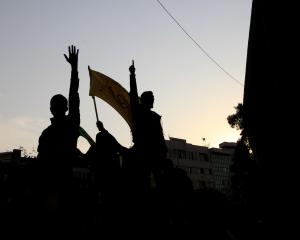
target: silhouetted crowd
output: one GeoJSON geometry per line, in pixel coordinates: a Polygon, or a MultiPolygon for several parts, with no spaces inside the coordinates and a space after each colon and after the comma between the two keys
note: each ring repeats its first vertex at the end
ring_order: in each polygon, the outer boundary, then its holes
{"type": "Polygon", "coordinates": [[[99,131],[96,136],[95,144],[84,154],[77,149],[77,140],[79,136],[80,118],[79,104],[78,51],[75,46],[69,46],[69,56],[65,55],[66,61],[71,65],[71,75],[69,95],[69,99],[57,93],[50,101],[50,110],[53,116],[51,123],[42,133],[39,139],[37,158],[22,167],[17,167],[10,176],[9,183],[1,200],[2,223],[8,229],[22,229],[26,231],[37,229],[54,232],[63,231],[94,232],[106,225],[113,226],[147,226],[177,224],[192,224],[202,235],[206,239],[240,239],[237,229],[244,226],[245,218],[241,213],[239,208],[232,205],[224,195],[212,190],[195,191],[190,178],[184,170],[173,166],[173,162],[167,158],[167,148],[165,144],[161,122],[161,116],[152,110],[154,101],[154,97],[152,91],[147,91],[138,96],[134,63],[130,67],[130,100],[133,123],[132,132],[133,145],[130,149],[122,146],[105,128],[102,122],[98,120],[96,124],[99,131]],[[76,177],[74,173],[75,168],[86,172],[80,177],[76,177]]]}

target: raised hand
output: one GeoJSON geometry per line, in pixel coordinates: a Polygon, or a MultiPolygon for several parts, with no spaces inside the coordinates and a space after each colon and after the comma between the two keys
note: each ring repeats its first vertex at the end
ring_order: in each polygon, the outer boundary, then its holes
{"type": "Polygon", "coordinates": [[[69,62],[73,70],[77,70],[78,64],[78,57],[79,49],[75,49],[77,48],[73,45],[72,45],[68,47],[69,54],[69,58],[65,53],[64,56],[67,62],[69,62]]]}
{"type": "Polygon", "coordinates": [[[135,74],[135,71],[134,62],[132,59],[132,64],[129,68],[129,70],[131,74],[135,74]]]}

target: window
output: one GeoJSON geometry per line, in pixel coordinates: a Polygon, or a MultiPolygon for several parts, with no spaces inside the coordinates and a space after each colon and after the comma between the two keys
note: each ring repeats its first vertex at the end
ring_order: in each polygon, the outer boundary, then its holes
{"type": "Polygon", "coordinates": [[[191,156],[191,160],[194,160],[194,153],[192,152],[190,152],[191,156]]]}

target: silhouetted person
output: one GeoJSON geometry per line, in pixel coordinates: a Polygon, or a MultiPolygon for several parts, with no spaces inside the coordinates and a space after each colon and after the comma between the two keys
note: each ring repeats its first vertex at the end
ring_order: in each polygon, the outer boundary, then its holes
{"type": "Polygon", "coordinates": [[[102,122],[98,121],[96,124],[99,131],[96,136],[96,144],[90,147],[89,151],[87,153],[87,157],[91,164],[91,168],[94,176],[95,184],[95,193],[96,207],[100,205],[100,217],[103,218],[99,220],[104,224],[115,222],[118,220],[119,208],[121,197],[120,198],[121,182],[121,169],[120,156],[126,152],[127,148],[123,147],[104,127],[102,122]]]}
{"type": "Polygon", "coordinates": [[[130,150],[126,160],[124,162],[126,191],[128,192],[124,199],[127,208],[128,214],[127,222],[134,224],[152,224],[153,216],[156,205],[153,194],[157,182],[161,174],[161,164],[166,158],[167,149],[166,147],[161,124],[161,116],[151,110],[153,108],[154,98],[153,94],[150,90],[143,93],[139,99],[137,88],[134,63],[129,67],[130,75],[130,104],[133,124],[132,131],[133,142],[134,144],[130,150]]]}
{"type": "Polygon", "coordinates": [[[69,93],[69,101],[61,94],[54,95],[51,99],[50,104],[50,110],[53,116],[51,119],[51,125],[46,128],[42,133],[39,139],[38,150],[38,158],[42,167],[41,177],[44,179],[43,186],[47,196],[46,208],[55,211],[59,208],[65,208],[69,203],[69,194],[71,190],[72,172],[72,162],[76,159],[78,154],[77,147],[77,140],[79,136],[80,115],[79,108],[79,96],[78,91],[79,85],[78,70],[78,49],[73,45],[69,47],[69,56],[64,54],[67,61],[71,66],[71,77],[69,93]],[[65,113],[69,110],[68,114],[65,113]]]}
{"type": "Polygon", "coordinates": [[[126,148],[121,145],[103,126],[102,122],[98,121],[97,125],[99,132],[96,136],[96,143],[94,147],[93,158],[92,165],[95,176],[96,183],[100,190],[104,191],[108,190],[109,186],[112,182],[116,180],[116,175],[120,169],[120,159],[119,155],[126,151],[126,148]]]}
{"type": "Polygon", "coordinates": [[[147,177],[149,177],[149,171],[156,175],[157,175],[162,161],[166,159],[167,148],[166,147],[161,124],[161,116],[155,112],[151,110],[153,108],[154,98],[153,93],[150,91],[143,92],[139,100],[135,75],[135,68],[133,64],[129,67],[130,75],[130,98],[131,108],[133,123],[133,128],[132,132],[134,145],[133,148],[136,154],[137,160],[140,161],[141,170],[144,170],[147,177]]]}

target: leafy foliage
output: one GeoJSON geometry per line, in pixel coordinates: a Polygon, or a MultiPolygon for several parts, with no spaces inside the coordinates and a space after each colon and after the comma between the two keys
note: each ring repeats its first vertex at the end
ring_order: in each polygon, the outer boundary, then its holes
{"type": "Polygon", "coordinates": [[[238,130],[244,130],[243,112],[243,107],[242,103],[240,103],[235,107],[234,108],[236,109],[236,113],[228,116],[227,119],[228,122],[232,128],[236,128],[238,130]]]}

